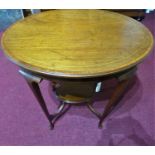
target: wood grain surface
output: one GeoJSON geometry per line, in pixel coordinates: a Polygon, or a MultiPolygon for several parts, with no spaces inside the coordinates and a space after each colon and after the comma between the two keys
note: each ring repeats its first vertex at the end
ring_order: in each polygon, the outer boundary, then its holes
{"type": "Polygon", "coordinates": [[[129,68],[141,62],[149,53],[153,45],[153,37],[147,28],[139,22],[123,15],[103,10],[53,10],[30,16],[13,24],[10,28],[5,31],[2,38],[2,46],[5,53],[13,62],[22,67],[40,73],[57,76],[68,77],[95,77],[118,72],[129,68]]]}

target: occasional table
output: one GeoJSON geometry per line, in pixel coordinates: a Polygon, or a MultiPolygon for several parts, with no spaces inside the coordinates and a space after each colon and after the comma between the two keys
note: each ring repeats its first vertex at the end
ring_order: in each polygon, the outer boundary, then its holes
{"type": "Polygon", "coordinates": [[[99,119],[99,127],[102,127],[102,122],[108,115],[116,105],[119,99],[120,99],[132,78],[135,74],[137,66],[149,53],[153,45],[153,38],[149,30],[139,22],[129,17],[117,13],[101,10],[52,10],[46,12],[35,14],[18,21],[5,31],[2,37],[2,47],[6,55],[9,59],[20,67],[19,71],[26,80],[41,107],[49,121],[52,129],[53,129],[55,122],[68,110],[71,105],[78,105],[82,103],[88,107],[99,119]],[[117,78],[118,83],[102,114],[98,112],[93,108],[93,98],[97,92],[98,84],[109,78],[117,78]],[[58,111],[54,114],[50,114],[40,90],[39,83],[43,80],[49,80],[56,96],[59,100],[58,111]]]}

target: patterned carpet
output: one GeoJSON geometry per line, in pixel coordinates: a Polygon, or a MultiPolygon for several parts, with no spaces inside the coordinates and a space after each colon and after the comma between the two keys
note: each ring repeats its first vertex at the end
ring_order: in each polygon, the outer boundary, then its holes
{"type": "MultiPolygon", "coordinates": [[[[78,107],[72,107],[67,114],[56,123],[55,129],[51,131],[47,120],[30,90],[22,77],[18,73],[18,67],[9,61],[8,61],[0,49],[0,123],[0,145],[77,145],[114,145],[118,146],[123,145],[155,145],[155,78],[154,74],[155,70],[155,63],[154,48],[152,52],[143,63],[139,65],[136,78],[134,80],[134,85],[131,85],[125,96],[123,98],[120,103],[112,113],[105,121],[103,129],[98,129],[97,124],[98,120],[87,108],[82,106],[78,107]]],[[[104,86],[103,91],[96,96],[95,103],[95,107],[100,110],[102,110],[114,86],[107,81],[104,86]]],[[[58,102],[55,98],[52,97],[52,90],[51,92],[47,81],[43,81],[41,87],[46,99],[50,111],[54,111],[58,102]]],[[[143,22],[151,31],[155,35],[155,13],[147,15],[143,22]]]]}

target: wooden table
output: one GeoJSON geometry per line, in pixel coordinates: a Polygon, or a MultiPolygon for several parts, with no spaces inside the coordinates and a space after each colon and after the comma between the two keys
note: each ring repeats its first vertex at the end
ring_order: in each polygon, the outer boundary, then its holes
{"type": "Polygon", "coordinates": [[[79,101],[87,101],[87,106],[99,119],[99,126],[102,127],[102,122],[116,104],[118,100],[122,95],[134,74],[137,66],[149,53],[153,45],[153,38],[149,30],[139,22],[129,17],[112,12],[100,10],[53,10],[30,16],[22,20],[20,20],[14,24],[4,32],[2,39],[2,46],[5,53],[9,59],[20,67],[20,72],[25,78],[36,97],[47,117],[53,129],[54,126],[54,122],[64,113],[65,105],[71,105],[72,101],[79,103],[79,101]],[[96,112],[91,103],[93,95],[92,94],[95,90],[96,84],[108,78],[115,78],[118,80],[118,84],[111,97],[102,114],[96,112]],[[53,90],[58,93],[57,95],[61,102],[58,113],[52,115],[49,113],[39,88],[39,84],[44,78],[52,81],[53,90]],[[88,100],[83,100],[85,95],[81,96],[72,95],[68,94],[64,97],[61,93],[67,91],[66,85],[75,90],[80,86],[86,87],[86,91],[90,89],[89,95],[86,95],[88,100]]]}

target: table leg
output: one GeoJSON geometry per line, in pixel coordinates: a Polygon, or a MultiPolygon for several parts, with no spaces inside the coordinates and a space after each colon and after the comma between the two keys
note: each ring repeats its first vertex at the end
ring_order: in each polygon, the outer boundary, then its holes
{"type": "Polygon", "coordinates": [[[44,99],[40,90],[39,84],[42,80],[41,78],[37,77],[26,72],[22,70],[19,70],[19,73],[24,77],[32,91],[39,103],[46,116],[49,121],[52,127],[49,111],[48,113],[48,111],[47,107],[45,103],[44,99]]]}
{"type": "Polygon", "coordinates": [[[99,128],[102,128],[102,123],[106,117],[112,110],[116,105],[117,104],[119,99],[120,99],[123,94],[129,83],[130,79],[126,79],[128,80],[124,80],[120,82],[119,83],[116,87],[107,105],[106,106],[104,111],[100,119],[99,124],[99,128]]]}
{"type": "Polygon", "coordinates": [[[119,82],[114,91],[108,103],[105,108],[103,113],[99,121],[99,128],[102,128],[102,123],[104,120],[113,109],[117,104],[119,100],[120,100],[128,86],[130,82],[132,77],[134,76],[136,69],[137,68],[134,68],[128,72],[127,73],[122,75],[123,76],[118,77],[119,82]]]}
{"type": "Polygon", "coordinates": [[[58,107],[58,111],[56,113],[52,114],[49,113],[45,102],[41,92],[40,90],[39,83],[43,80],[40,77],[30,74],[22,70],[19,70],[19,73],[24,77],[33,93],[38,101],[42,109],[50,123],[51,129],[55,128],[54,127],[55,122],[64,114],[65,114],[66,111],[69,110],[69,109],[71,105],[69,104],[64,103],[66,102],[61,102],[60,100],[60,106],[58,107]]]}

